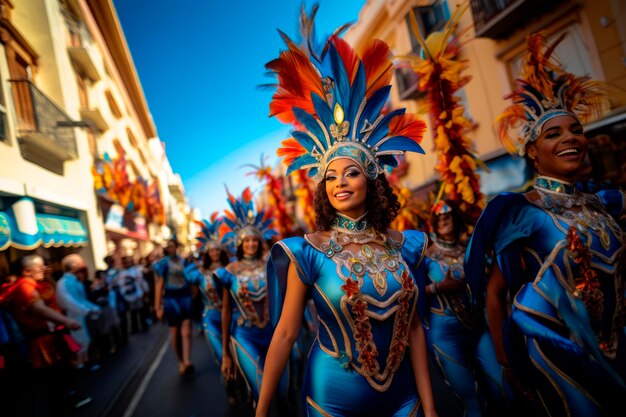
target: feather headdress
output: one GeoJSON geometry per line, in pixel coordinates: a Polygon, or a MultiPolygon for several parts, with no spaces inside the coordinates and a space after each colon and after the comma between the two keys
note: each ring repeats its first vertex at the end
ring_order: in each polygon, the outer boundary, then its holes
{"type": "Polygon", "coordinates": [[[220,231],[220,227],[223,222],[223,219],[218,217],[218,212],[215,212],[211,215],[210,220],[205,219],[197,222],[200,228],[196,238],[201,245],[202,250],[206,250],[214,248],[221,248],[222,246],[220,231]]]}
{"type": "Polygon", "coordinates": [[[554,117],[563,115],[572,116],[582,123],[593,117],[597,117],[601,112],[606,99],[607,88],[601,82],[592,80],[588,76],[579,77],[566,71],[552,56],[553,52],[566,35],[565,33],[550,45],[546,46],[546,39],[542,33],[530,34],[527,41],[528,52],[522,63],[520,78],[516,80],[517,89],[505,98],[511,98],[513,102],[496,120],[499,136],[506,149],[511,153],[518,153],[523,157],[527,143],[537,139],[541,133],[543,124],[554,117]]]}
{"type": "Polygon", "coordinates": [[[234,249],[241,244],[245,237],[253,236],[262,241],[278,234],[272,227],[273,220],[271,212],[267,210],[260,210],[257,214],[254,208],[253,195],[248,187],[242,193],[241,197],[235,198],[227,189],[228,201],[231,210],[224,210],[223,224],[220,226],[220,230],[223,234],[222,239],[222,243],[234,249]]]}
{"type": "Polygon", "coordinates": [[[318,47],[314,39],[313,19],[317,8],[314,8],[310,18],[302,9],[301,26],[305,46],[301,48],[283,33],[279,31],[288,48],[265,66],[277,76],[276,90],[270,104],[270,116],[275,116],[283,122],[293,124],[296,129],[277,151],[278,156],[284,157],[284,163],[288,165],[287,174],[300,169],[311,169],[308,174],[320,182],[330,161],[339,158],[349,158],[358,163],[368,178],[373,179],[383,172],[383,165],[397,166],[395,155],[401,155],[408,151],[425,153],[420,144],[426,125],[414,115],[405,113],[405,109],[399,109],[382,116],[381,111],[389,96],[391,88],[389,84],[393,71],[388,44],[376,39],[358,53],[345,41],[338,37],[338,31],[318,47]]]}

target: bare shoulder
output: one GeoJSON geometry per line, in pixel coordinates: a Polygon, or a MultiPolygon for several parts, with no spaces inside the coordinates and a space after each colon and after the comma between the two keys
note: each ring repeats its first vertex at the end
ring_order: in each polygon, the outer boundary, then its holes
{"type": "Polygon", "coordinates": [[[393,240],[397,242],[403,241],[404,239],[404,235],[399,231],[392,229],[388,229],[387,231],[387,235],[393,240]]]}

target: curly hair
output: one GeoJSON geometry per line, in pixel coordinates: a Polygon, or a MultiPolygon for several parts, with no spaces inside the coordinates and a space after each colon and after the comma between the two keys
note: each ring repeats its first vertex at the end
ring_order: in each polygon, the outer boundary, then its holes
{"type": "MultiPolygon", "coordinates": [[[[386,233],[390,225],[398,214],[400,208],[400,204],[397,197],[388,182],[385,174],[380,174],[377,178],[373,180],[367,179],[366,204],[366,208],[368,211],[368,219],[376,230],[382,233],[386,233]]],[[[326,231],[330,229],[336,217],[336,211],[330,202],[326,193],[326,184],[324,179],[318,183],[315,195],[315,206],[316,226],[318,231],[326,231]]]]}
{"type": "MultiPolygon", "coordinates": [[[[211,266],[213,261],[212,260],[208,250],[206,250],[203,254],[202,256],[203,268],[207,269],[211,266]]],[[[220,256],[219,263],[223,266],[227,266],[229,262],[229,258],[228,255],[224,249],[220,248],[220,256]]]]}

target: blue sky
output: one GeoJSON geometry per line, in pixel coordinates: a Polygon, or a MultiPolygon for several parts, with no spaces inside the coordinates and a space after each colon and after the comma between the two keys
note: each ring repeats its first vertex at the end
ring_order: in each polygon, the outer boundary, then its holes
{"type": "MultiPolygon", "coordinates": [[[[284,47],[276,29],[280,29],[293,39],[298,33],[297,19],[301,2],[296,0],[231,1],[183,0],[176,2],[169,0],[113,0],[135,64],[159,136],[166,144],[166,150],[174,170],[181,174],[191,206],[200,208],[204,217],[227,206],[224,184],[234,193],[240,193],[246,185],[257,191],[262,185],[244,174],[249,170],[240,167],[245,164],[258,164],[262,153],[270,157],[268,163],[276,163],[275,151],[281,140],[288,136],[289,128],[268,115],[271,92],[257,87],[273,80],[265,74],[264,64],[277,56],[284,47]]],[[[318,34],[328,34],[343,23],[356,21],[365,0],[319,0],[320,8],[316,18],[318,34]]],[[[314,2],[306,1],[307,10],[314,2]]]]}

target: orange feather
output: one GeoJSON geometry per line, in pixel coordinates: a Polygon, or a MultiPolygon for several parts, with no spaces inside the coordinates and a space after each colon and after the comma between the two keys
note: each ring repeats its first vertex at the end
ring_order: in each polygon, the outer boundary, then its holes
{"type": "Polygon", "coordinates": [[[404,136],[412,139],[419,143],[421,143],[427,125],[416,115],[411,113],[406,113],[394,117],[389,124],[389,136],[404,136]]]}
{"type": "Polygon", "coordinates": [[[293,138],[289,138],[281,141],[281,147],[277,149],[276,154],[280,157],[284,157],[283,161],[286,165],[290,165],[296,158],[307,153],[306,149],[296,140],[293,138]]]}
{"type": "Polygon", "coordinates": [[[392,71],[393,67],[390,57],[390,51],[389,47],[385,42],[378,39],[375,39],[367,45],[362,52],[362,60],[366,70],[366,97],[368,98],[377,90],[390,84],[393,73],[392,71]]]}

